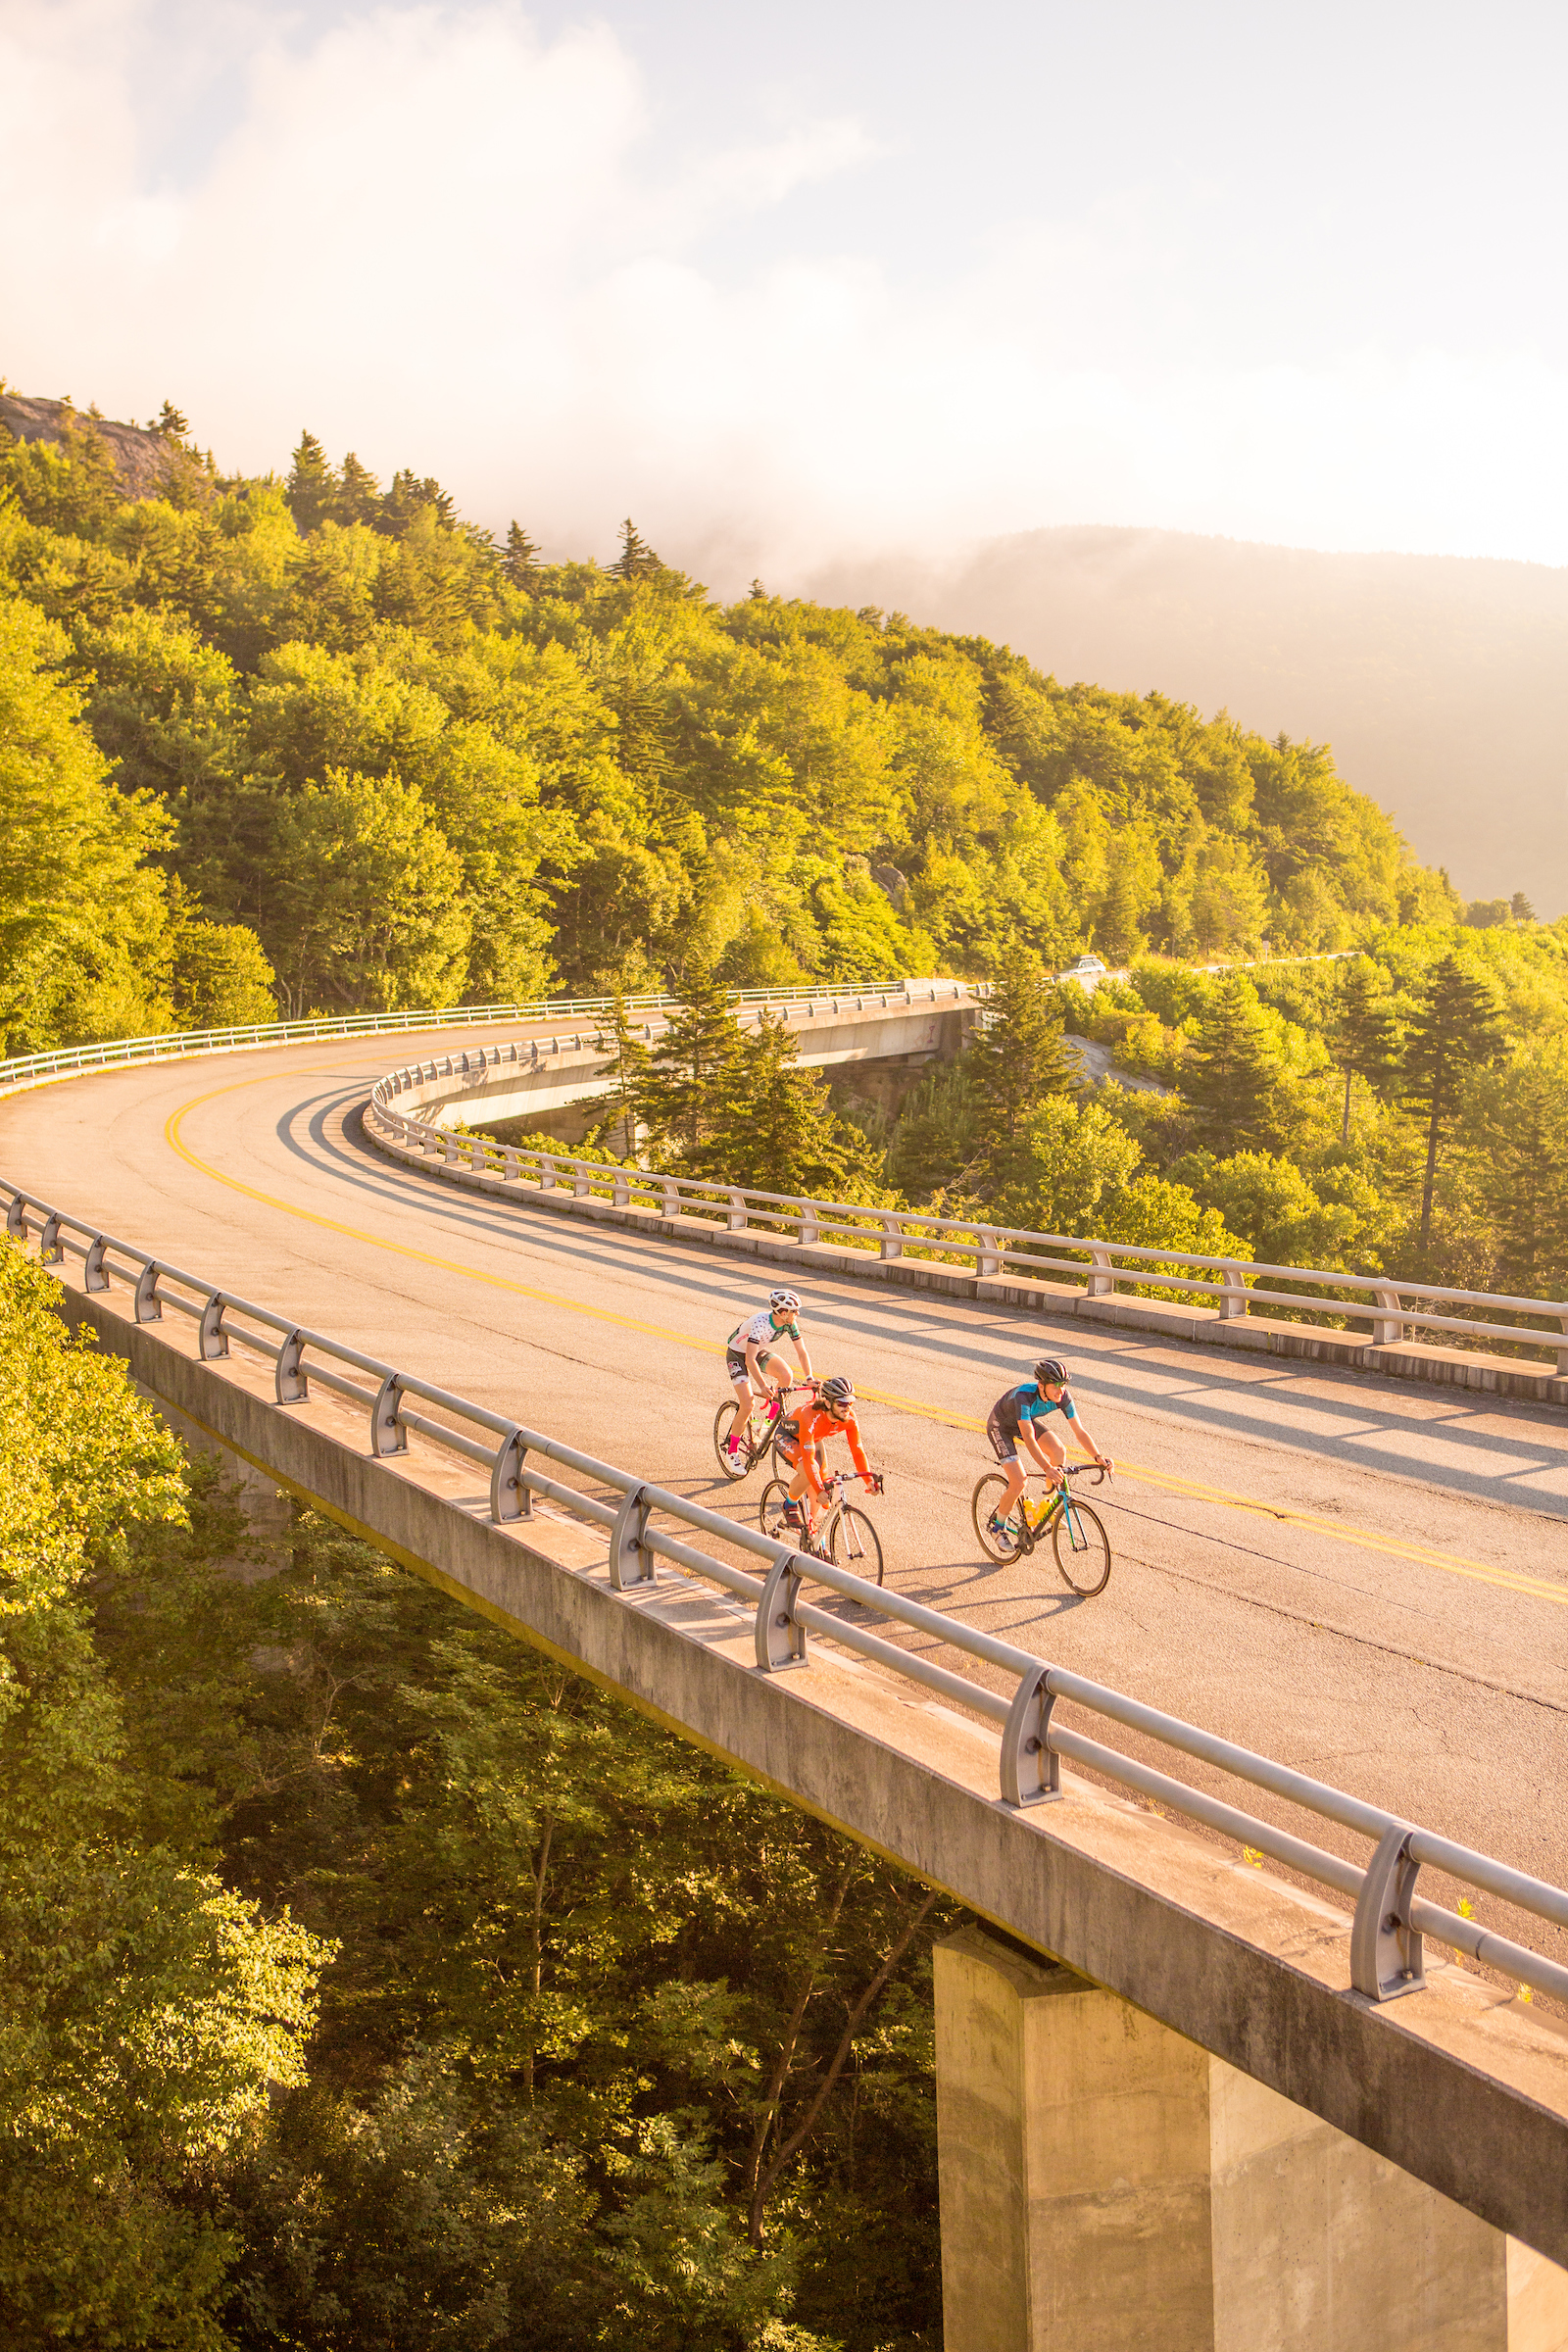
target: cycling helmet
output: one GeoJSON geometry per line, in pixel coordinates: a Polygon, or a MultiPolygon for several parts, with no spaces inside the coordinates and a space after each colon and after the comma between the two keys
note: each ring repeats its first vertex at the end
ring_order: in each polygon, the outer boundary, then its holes
{"type": "Polygon", "coordinates": [[[769,1296],[769,1308],[775,1313],[785,1313],[794,1314],[800,1311],[802,1302],[798,1295],[787,1289],[776,1289],[769,1296]]]}
{"type": "Polygon", "coordinates": [[[852,1380],[837,1375],[822,1382],[818,1390],[819,1400],[838,1415],[854,1403],[855,1394],[852,1380]]]}
{"type": "Polygon", "coordinates": [[[1034,1378],[1037,1384],[1068,1386],[1069,1378],[1068,1369],[1059,1358],[1045,1358],[1034,1365],[1034,1378]]]}

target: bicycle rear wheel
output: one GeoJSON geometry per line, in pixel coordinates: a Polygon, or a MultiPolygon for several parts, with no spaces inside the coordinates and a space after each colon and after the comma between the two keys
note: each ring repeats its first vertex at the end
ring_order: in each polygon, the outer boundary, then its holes
{"type": "Polygon", "coordinates": [[[1017,1557],[1019,1547],[1015,1535],[1003,1536],[990,1529],[988,1522],[998,1508],[1006,1486],[1005,1476],[998,1471],[983,1475],[973,1490],[971,1509],[975,1533],[983,1552],[996,1564],[1005,1564],[1017,1557]]]}
{"type": "Polygon", "coordinates": [[[740,1446],[732,1456],[726,1446],[741,1408],[732,1397],[720,1404],[715,1415],[713,1427],[714,1449],[719,1468],[725,1477],[737,1482],[745,1478],[753,1467],[756,1458],[744,1437],[740,1446]]]}
{"type": "Polygon", "coordinates": [[[879,1537],[867,1514],[847,1502],[835,1513],[829,1533],[829,1556],[838,1566],[870,1582],[874,1567],[874,1581],[880,1588],[884,1580],[884,1558],[879,1537]]]}
{"type": "Polygon", "coordinates": [[[1097,1511],[1069,1494],[1065,1496],[1052,1526],[1052,1536],[1056,1567],[1068,1588],[1081,1596],[1093,1596],[1103,1591],[1111,1571],[1111,1551],[1108,1535],[1097,1511]]]}

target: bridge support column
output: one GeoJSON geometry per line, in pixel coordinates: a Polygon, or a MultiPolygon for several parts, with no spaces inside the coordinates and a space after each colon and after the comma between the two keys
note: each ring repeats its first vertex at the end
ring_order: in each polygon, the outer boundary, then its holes
{"type": "Polygon", "coordinates": [[[1568,2344],[1568,2275],[1284,2098],[1069,1970],[969,1927],[934,1952],[945,2352],[1564,2352],[1568,2344]]]}

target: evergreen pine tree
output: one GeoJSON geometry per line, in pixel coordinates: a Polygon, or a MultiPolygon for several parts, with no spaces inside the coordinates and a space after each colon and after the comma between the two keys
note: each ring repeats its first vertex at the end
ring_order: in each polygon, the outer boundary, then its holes
{"type": "Polygon", "coordinates": [[[672,1013],[663,1036],[651,1054],[644,1083],[645,1121],[655,1143],[677,1159],[684,1174],[724,1181],[725,1174],[712,1139],[732,1123],[743,1056],[741,1034],[729,1010],[726,989],[708,966],[694,958],[681,984],[679,1009],[672,1013]]]}
{"type": "Polygon", "coordinates": [[[188,420],[182,412],[166,398],[159,417],[153,429],[162,436],[183,443],[189,436],[190,428],[188,420]]]}
{"type": "Polygon", "coordinates": [[[1568,1037],[1558,1035],[1536,1047],[1503,1071],[1484,1090],[1479,1119],[1480,1189],[1494,1220],[1499,1249],[1502,1286],[1520,1296],[1553,1298],[1568,1297],[1568,1037]]]}
{"type": "Polygon", "coordinates": [[[1053,984],[1036,956],[1015,945],[1004,956],[987,1004],[985,1024],[971,1040],[964,1059],[970,1087],[978,1107],[978,1133],[981,1155],[992,1154],[1013,1142],[1025,1117],[1048,1097],[1069,1092],[1072,1081],[1062,1043],[1062,1020],[1053,984]]]}
{"type": "Polygon", "coordinates": [[[377,525],[389,536],[403,538],[418,514],[428,507],[434,509],[438,524],[448,529],[455,526],[455,500],[434,477],[416,477],[407,467],[395,473],[391,484],[380,504],[377,525]]]}
{"type": "Polygon", "coordinates": [[[1264,1148],[1272,1141],[1274,1095],[1282,1067],[1252,985],[1241,974],[1232,974],[1213,990],[1200,1027],[1192,1065],[1182,1084],[1206,1144],[1224,1155],[1239,1150],[1264,1148]]]}
{"type": "Polygon", "coordinates": [[[628,581],[642,577],[658,576],[666,569],[662,561],[642,537],[629,516],[623,520],[621,532],[621,552],[611,568],[612,576],[628,581]]]}
{"type": "MultiPolygon", "coordinates": [[[[595,1075],[612,1080],[609,1124],[620,1129],[622,1157],[638,1160],[639,1129],[649,1123],[649,1049],[634,1034],[623,992],[615,990],[609,1027],[614,1053],[595,1075]]],[[[602,1106],[602,1100],[587,1099],[596,1110],[602,1106]]]]}
{"type": "Polygon", "coordinates": [[[514,587],[532,593],[537,586],[542,568],[537,545],[514,517],[510,523],[501,564],[503,574],[514,587]]]}
{"type": "Polygon", "coordinates": [[[1332,1034],[1333,1048],[1346,1079],[1341,1141],[1349,1141],[1352,1077],[1359,1076],[1376,1091],[1386,1090],[1398,1065],[1399,1031],[1393,1005],[1381,991],[1379,971],[1365,956],[1356,956],[1346,965],[1342,978],[1339,1008],[1332,1034]]]}
{"type": "Polygon", "coordinates": [[[344,525],[363,524],[373,526],[380,513],[382,501],[377,479],[350,451],[344,459],[339,482],[330,509],[332,519],[344,525]]]}
{"type": "Polygon", "coordinates": [[[1424,1255],[1429,1247],[1435,1178],[1442,1137],[1458,1111],[1462,1082],[1467,1072],[1498,1057],[1503,1042],[1496,1006],[1489,986],[1451,950],[1429,972],[1405,1040],[1400,1069],[1404,1103],[1428,1123],[1419,1243],[1424,1255]]]}
{"type": "Polygon", "coordinates": [[[727,1102],[709,1144],[716,1180],[798,1198],[865,1199],[869,1191],[880,1197],[880,1163],[858,1131],[841,1120],[831,1106],[824,1081],[798,1065],[798,1040],[783,1020],[763,1014],[757,1033],[742,1036],[742,1049],[727,1102]]]}
{"type": "Polygon", "coordinates": [[[285,487],[285,497],[297,526],[302,533],[314,530],[330,514],[339,483],[318,437],[305,429],[292,456],[291,467],[285,487]]]}

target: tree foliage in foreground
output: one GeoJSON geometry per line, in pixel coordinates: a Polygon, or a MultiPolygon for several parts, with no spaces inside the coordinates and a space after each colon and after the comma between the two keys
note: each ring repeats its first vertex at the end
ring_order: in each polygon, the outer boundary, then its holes
{"type": "Polygon", "coordinates": [[[20,1471],[0,1485],[0,2334],[8,2341],[187,2352],[385,2352],[386,2346],[564,2352],[628,2341],[683,2352],[911,2352],[936,2340],[939,2313],[929,1947],[953,1915],[921,1887],[532,1653],[367,1548],[311,1520],[298,1525],[281,1573],[245,1583],[232,1572],[246,1530],[204,1467],[191,1471],[118,1366],[66,1339],[45,1274],[0,1243],[0,1451],[20,1471]]]}

